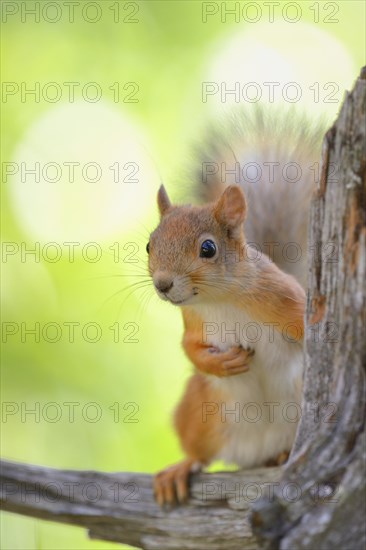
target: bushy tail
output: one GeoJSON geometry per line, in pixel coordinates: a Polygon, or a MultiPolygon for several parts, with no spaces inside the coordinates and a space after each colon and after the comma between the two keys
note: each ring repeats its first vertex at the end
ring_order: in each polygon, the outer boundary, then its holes
{"type": "Polygon", "coordinates": [[[305,115],[300,117],[293,112],[277,112],[272,115],[260,109],[254,109],[249,116],[245,110],[233,114],[228,121],[211,129],[205,147],[199,151],[199,161],[195,178],[194,193],[197,198],[197,191],[204,202],[215,200],[227,185],[240,183],[246,195],[248,206],[248,214],[245,223],[246,240],[271,257],[280,268],[293,275],[305,286],[307,269],[306,264],[309,208],[312,193],[319,176],[321,149],[321,143],[326,129],[325,122],[312,123],[305,115]]]}

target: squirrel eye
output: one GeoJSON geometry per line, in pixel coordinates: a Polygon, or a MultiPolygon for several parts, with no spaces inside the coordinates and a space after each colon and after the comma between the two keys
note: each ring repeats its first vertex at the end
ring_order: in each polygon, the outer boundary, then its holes
{"type": "Polygon", "coordinates": [[[216,253],[216,247],[215,243],[211,240],[206,240],[202,243],[200,251],[200,257],[207,258],[212,258],[216,253]]]}
{"type": "Polygon", "coordinates": [[[146,251],[149,255],[150,246],[150,243],[148,242],[146,246],[146,251]]]}

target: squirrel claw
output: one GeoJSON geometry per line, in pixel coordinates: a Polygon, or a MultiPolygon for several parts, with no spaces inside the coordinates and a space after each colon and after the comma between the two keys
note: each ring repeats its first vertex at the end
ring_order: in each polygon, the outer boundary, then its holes
{"type": "Polygon", "coordinates": [[[188,486],[189,476],[192,470],[193,462],[191,459],[187,459],[156,474],[154,478],[154,490],[155,498],[160,507],[170,508],[177,504],[182,504],[186,502],[188,498],[189,490],[188,486]]]}
{"type": "Polygon", "coordinates": [[[222,355],[224,355],[222,365],[222,372],[221,376],[229,376],[243,373],[249,370],[248,362],[250,357],[254,356],[254,350],[248,348],[246,349],[241,346],[237,346],[230,349],[222,355]]]}

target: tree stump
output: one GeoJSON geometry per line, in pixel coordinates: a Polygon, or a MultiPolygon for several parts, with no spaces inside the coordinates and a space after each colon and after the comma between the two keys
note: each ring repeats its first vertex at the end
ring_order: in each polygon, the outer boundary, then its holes
{"type": "Polygon", "coordinates": [[[347,94],[337,120],[325,137],[323,145],[321,175],[311,207],[309,287],[305,328],[305,383],[301,420],[291,460],[286,468],[273,502],[257,502],[253,515],[253,525],[263,548],[298,549],[365,549],[365,400],[366,340],[365,334],[366,270],[366,70],[365,66],[352,92],[347,94]],[[292,495],[287,494],[292,483],[292,495]]]}

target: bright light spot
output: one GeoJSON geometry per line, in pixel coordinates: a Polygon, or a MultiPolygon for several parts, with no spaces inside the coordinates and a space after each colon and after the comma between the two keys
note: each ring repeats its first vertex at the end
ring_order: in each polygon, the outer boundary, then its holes
{"type": "Polygon", "coordinates": [[[342,102],[345,89],[350,89],[357,73],[352,58],[346,49],[333,35],[310,24],[298,23],[257,24],[245,32],[241,31],[228,40],[222,41],[216,45],[216,50],[213,54],[213,61],[207,75],[207,81],[218,84],[220,90],[207,97],[207,103],[211,104],[215,110],[225,110],[239,104],[248,106],[265,103],[277,106],[289,106],[296,105],[301,109],[320,113],[327,113],[330,117],[334,117],[342,102]],[[234,90],[239,82],[239,98],[233,93],[222,94],[227,90],[234,90]],[[273,97],[271,102],[269,89],[272,85],[273,97]]]}
{"type": "Polygon", "coordinates": [[[145,146],[142,134],[124,115],[112,105],[101,102],[92,104],[81,103],[65,104],[53,108],[31,126],[16,151],[14,161],[17,171],[8,181],[13,203],[20,225],[34,238],[44,241],[64,242],[69,241],[85,242],[103,240],[135,228],[140,228],[151,208],[159,182],[157,173],[148,153],[149,147],[145,146]]]}

